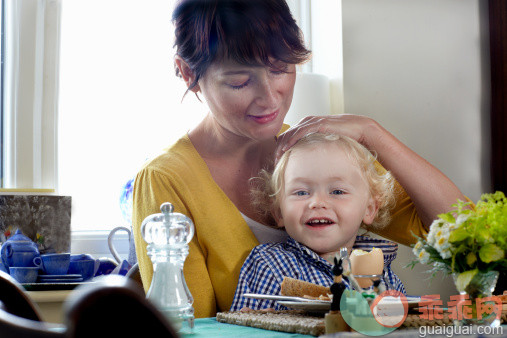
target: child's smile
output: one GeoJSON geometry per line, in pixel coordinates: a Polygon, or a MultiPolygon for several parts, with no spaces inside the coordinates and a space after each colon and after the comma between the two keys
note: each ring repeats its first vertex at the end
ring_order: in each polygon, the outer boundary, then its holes
{"type": "Polygon", "coordinates": [[[304,223],[307,225],[311,227],[324,227],[329,226],[334,224],[336,223],[332,220],[328,218],[322,218],[314,217],[309,219],[304,223]]]}

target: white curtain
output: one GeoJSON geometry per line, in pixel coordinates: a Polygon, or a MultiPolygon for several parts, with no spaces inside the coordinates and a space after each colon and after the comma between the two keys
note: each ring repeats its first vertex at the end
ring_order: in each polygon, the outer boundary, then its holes
{"type": "Polygon", "coordinates": [[[5,0],[5,23],[5,55],[3,92],[4,96],[4,156],[1,161],[4,168],[4,180],[2,188],[21,189],[47,189],[52,190],[56,188],[56,170],[58,74],[59,50],[59,36],[61,0],[5,0]]]}

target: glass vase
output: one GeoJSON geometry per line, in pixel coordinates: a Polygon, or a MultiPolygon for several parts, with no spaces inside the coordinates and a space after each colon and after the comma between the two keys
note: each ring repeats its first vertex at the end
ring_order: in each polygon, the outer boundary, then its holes
{"type": "MultiPolygon", "coordinates": [[[[470,281],[464,289],[460,289],[457,282],[457,278],[459,274],[455,273],[453,277],[456,288],[460,293],[459,300],[456,306],[461,309],[456,312],[458,315],[454,321],[455,325],[459,325],[488,326],[495,327],[500,325],[500,320],[497,316],[496,304],[494,300],[488,298],[492,296],[494,290],[498,279],[499,273],[496,271],[491,271],[487,272],[478,272],[470,281]]],[[[500,310],[501,312],[501,303],[500,310]]]]}

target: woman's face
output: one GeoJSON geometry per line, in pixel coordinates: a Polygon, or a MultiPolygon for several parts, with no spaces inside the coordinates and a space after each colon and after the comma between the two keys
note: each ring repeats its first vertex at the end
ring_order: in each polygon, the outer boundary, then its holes
{"type": "Polygon", "coordinates": [[[205,74],[198,82],[199,88],[203,95],[218,126],[227,132],[250,139],[263,140],[274,137],[280,131],[286,114],[291,104],[295,81],[295,65],[274,62],[279,69],[260,66],[246,66],[232,61],[214,62],[208,69],[205,74]]]}

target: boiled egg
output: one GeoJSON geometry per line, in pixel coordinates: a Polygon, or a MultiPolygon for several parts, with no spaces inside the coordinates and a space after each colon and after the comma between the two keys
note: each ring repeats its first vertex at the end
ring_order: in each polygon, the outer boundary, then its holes
{"type": "MultiPolygon", "coordinates": [[[[353,250],[350,255],[351,267],[351,271],[353,275],[379,275],[383,273],[384,263],[384,258],[382,250],[378,248],[373,248],[370,252],[358,249],[353,250]]],[[[362,288],[370,287],[373,283],[373,278],[359,278],[355,277],[358,283],[362,288]]]]}

